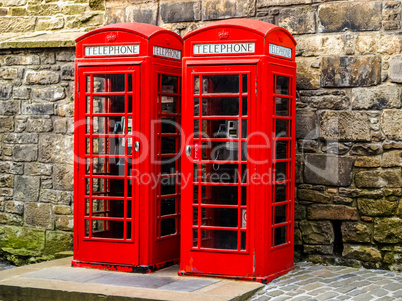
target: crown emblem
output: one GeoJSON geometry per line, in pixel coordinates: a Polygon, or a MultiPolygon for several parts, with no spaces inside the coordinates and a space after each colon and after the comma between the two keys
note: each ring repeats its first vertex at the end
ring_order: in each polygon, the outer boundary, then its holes
{"type": "Polygon", "coordinates": [[[229,36],[229,32],[223,29],[223,30],[218,33],[219,40],[220,39],[227,39],[229,36]]]}
{"type": "Polygon", "coordinates": [[[107,35],[106,38],[107,42],[113,42],[115,41],[117,37],[116,33],[111,33],[107,35]]]}
{"type": "Polygon", "coordinates": [[[167,45],[168,44],[169,45],[171,41],[169,40],[171,39],[167,38],[165,40],[167,45]]]}
{"type": "Polygon", "coordinates": [[[284,34],[282,32],[278,32],[278,37],[280,42],[283,42],[284,38],[284,34]]]}

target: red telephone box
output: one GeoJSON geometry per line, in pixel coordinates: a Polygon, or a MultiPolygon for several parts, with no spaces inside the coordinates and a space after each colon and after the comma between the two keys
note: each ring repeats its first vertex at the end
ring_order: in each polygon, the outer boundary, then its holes
{"type": "Polygon", "coordinates": [[[238,19],[216,22],[187,34],[184,38],[183,81],[183,126],[186,154],[182,156],[182,230],[180,274],[211,275],[250,279],[266,282],[294,268],[294,215],[295,113],[295,89],[296,85],[295,40],[289,32],[278,26],[256,20],[238,19]]]}
{"type": "Polygon", "coordinates": [[[76,73],[75,140],[75,230],[73,266],[102,268],[138,272],[147,272],[179,260],[179,195],[179,161],[180,139],[181,61],[183,43],[181,37],[170,31],[152,25],[137,23],[123,23],[106,26],[85,34],[77,39],[75,69],[76,73]]]}

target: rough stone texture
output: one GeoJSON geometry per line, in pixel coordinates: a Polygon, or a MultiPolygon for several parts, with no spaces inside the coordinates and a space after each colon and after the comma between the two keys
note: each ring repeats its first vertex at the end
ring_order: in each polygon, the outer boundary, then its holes
{"type": "Polygon", "coordinates": [[[384,170],[372,170],[362,171],[358,172],[355,176],[355,183],[357,187],[368,188],[396,187],[401,187],[402,183],[401,170],[399,169],[386,169],[384,170]]]}
{"type": "Polygon", "coordinates": [[[308,111],[302,110],[297,112],[296,117],[296,138],[309,139],[316,139],[318,135],[318,127],[317,116],[315,112],[313,111],[308,111]]]}
{"type": "Polygon", "coordinates": [[[352,170],[354,159],[351,157],[342,157],[332,156],[313,154],[306,154],[304,162],[304,182],[306,183],[327,185],[344,186],[349,186],[352,181],[352,170]]]}
{"type": "Polygon", "coordinates": [[[402,114],[401,110],[385,110],[382,112],[381,121],[381,127],[384,133],[388,139],[391,139],[402,140],[402,128],[398,126],[402,120],[402,114]]]}
{"type": "Polygon", "coordinates": [[[329,221],[301,221],[300,226],[302,233],[304,243],[311,244],[321,245],[322,244],[332,244],[334,240],[334,235],[332,226],[329,221]]]}
{"type": "Polygon", "coordinates": [[[352,89],[352,108],[357,110],[361,109],[374,110],[379,110],[393,108],[401,108],[401,88],[396,85],[382,85],[382,86],[371,88],[356,88],[352,89]]]}
{"type": "Polygon", "coordinates": [[[398,205],[398,201],[390,201],[386,199],[373,199],[359,198],[358,201],[358,208],[361,215],[372,216],[390,216],[394,214],[396,209],[398,205]]]}
{"type": "Polygon", "coordinates": [[[38,203],[34,202],[30,202],[25,204],[25,224],[29,226],[38,226],[47,229],[54,229],[54,218],[52,215],[52,208],[51,204],[38,203]]]}
{"type": "Polygon", "coordinates": [[[322,61],[321,87],[346,87],[369,86],[378,85],[381,81],[381,57],[374,55],[369,56],[354,57],[344,56],[323,57],[322,61]]]}
{"type": "Polygon", "coordinates": [[[314,33],[316,32],[315,23],[315,8],[308,6],[303,6],[305,7],[287,8],[280,10],[279,19],[278,25],[287,29],[293,34],[303,34],[314,33]]]}
{"type": "Polygon", "coordinates": [[[395,57],[391,60],[390,77],[391,81],[394,82],[398,83],[402,83],[402,57],[400,56],[396,57],[395,57]]]}
{"type": "Polygon", "coordinates": [[[342,238],[344,242],[355,243],[368,243],[371,241],[372,231],[373,233],[372,228],[369,224],[360,222],[354,222],[346,221],[342,223],[341,228],[342,234],[342,238]]]}
{"type": "Polygon", "coordinates": [[[381,27],[381,1],[371,1],[368,3],[346,3],[348,2],[340,3],[331,3],[320,5],[318,10],[319,28],[319,32],[340,32],[345,30],[360,31],[364,31],[379,30],[381,27]]]}
{"type": "Polygon", "coordinates": [[[171,3],[171,1],[167,1],[161,3],[160,11],[162,20],[166,23],[183,22],[192,21],[196,21],[200,20],[201,16],[201,1],[181,2],[175,2],[171,3]]]}
{"type": "Polygon", "coordinates": [[[395,217],[391,218],[376,218],[374,222],[374,240],[380,243],[389,243],[393,244],[402,243],[402,219],[395,217]]]}
{"type": "Polygon", "coordinates": [[[315,205],[307,208],[307,218],[311,220],[357,220],[357,212],[356,208],[346,206],[342,205],[315,205]]]}
{"type": "Polygon", "coordinates": [[[372,247],[349,245],[345,245],[345,247],[342,256],[346,257],[347,258],[357,259],[365,261],[372,261],[377,262],[381,260],[381,252],[377,249],[372,247]]]}
{"type": "Polygon", "coordinates": [[[368,116],[365,113],[353,111],[323,111],[320,117],[320,123],[321,135],[324,139],[333,140],[360,140],[367,141],[371,140],[371,136],[368,116]]]}
{"type": "Polygon", "coordinates": [[[296,58],[297,66],[297,82],[296,80],[297,89],[305,90],[308,89],[316,89],[320,88],[320,83],[321,73],[320,68],[313,68],[311,64],[319,62],[317,59],[307,58],[296,58]]]}

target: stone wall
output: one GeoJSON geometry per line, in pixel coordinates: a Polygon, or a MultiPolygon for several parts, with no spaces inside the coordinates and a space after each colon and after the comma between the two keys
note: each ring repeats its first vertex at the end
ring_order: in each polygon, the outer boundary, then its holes
{"type": "Polygon", "coordinates": [[[7,50],[0,50],[0,225],[0,256],[17,264],[29,263],[53,258],[55,253],[72,249],[73,209],[73,149],[74,105],[73,101],[74,85],[74,68],[73,61],[75,57],[74,49],[54,49],[7,50]]]}
{"type": "MultiPolygon", "coordinates": [[[[286,28],[296,37],[298,70],[297,87],[297,173],[295,243],[298,256],[317,262],[402,270],[402,112],[401,108],[402,86],[402,60],[401,1],[262,0],[189,0],[185,1],[151,0],[105,0],[105,23],[128,22],[142,22],[155,24],[174,31],[182,35],[203,25],[219,19],[247,17],[266,21],[286,28]]],[[[2,251],[7,259],[38,260],[71,244],[72,210],[72,117],[73,113],[72,90],[72,60],[75,54],[67,49],[33,49],[0,52],[0,84],[1,178],[0,183],[2,238],[2,251]]],[[[12,18],[10,7],[3,3],[23,3],[27,0],[10,1],[0,0],[7,9],[6,19],[12,18]]],[[[2,48],[19,46],[8,41],[2,48]]],[[[91,12],[90,0],[84,11],[91,12]]],[[[32,14],[37,21],[41,18],[39,14],[32,14]]]]}

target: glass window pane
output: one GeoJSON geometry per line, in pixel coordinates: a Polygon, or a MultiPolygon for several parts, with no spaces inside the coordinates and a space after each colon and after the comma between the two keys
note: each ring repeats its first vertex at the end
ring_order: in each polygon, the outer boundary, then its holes
{"type": "Polygon", "coordinates": [[[289,85],[289,77],[279,76],[277,76],[276,79],[276,94],[286,95],[290,95],[289,92],[290,92],[289,85]]]}
{"type": "Polygon", "coordinates": [[[171,157],[167,158],[161,158],[161,174],[173,174],[177,172],[176,167],[176,160],[174,157],[171,157]]]}
{"type": "Polygon", "coordinates": [[[125,174],[125,162],[124,158],[114,158],[96,157],[92,159],[92,171],[93,175],[103,175],[120,176],[124,176],[125,174]]]}
{"type": "Polygon", "coordinates": [[[203,141],[202,144],[202,160],[227,161],[238,161],[238,149],[239,141],[230,142],[210,141],[203,141]]]}
{"type": "Polygon", "coordinates": [[[274,233],[275,231],[274,238],[275,236],[274,246],[278,246],[286,243],[288,239],[287,238],[288,226],[285,226],[281,227],[275,228],[274,233]]]}
{"type": "Polygon", "coordinates": [[[199,138],[199,121],[200,120],[196,119],[194,121],[194,138],[199,138]]]}
{"type": "Polygon", "coordinates": [[[275,203],[283,202],[288,200],[287,197],[287,184],[285,183],[283,184],[277,184],[275,187],[275,203]]]}
{"type": "Polygon", "coordinates": [[[239,93],[239,75],[203,75],[203,94],[222,93],[239,93]]]}
{"type": "Polygon", "coordinates": [[[161,154],[169,154],[176,153],[176,143],[177,138],[175,137],[161,137],[161,154]]]}
{"type": "Polygon", "coordinates": [[[243,186],[241,188],[241,204],[242,206],[246,206],[247,204],[247,187],[243,186]]]}
{"type": "Polygon", "coordinates": [[[173,218],[169,218],[167,219],[163,219],[160,221],[161,229],[161,237],[174,234],[176,233],[176,226],[175,219],[173,218]]]}
{"type": "Polygon", "coordinates": [[[160,183],[161,195],[171,195],[175,194],[175,182],[176,178],[174,177],[169,177],[167,178],[163,178],[160,183]]]}
{"type": "Polygon", "coordinates": [[[238,186],[207,186],[201,185],[202,195],[202,204],[209,204],[230,205],[238,205],[238,186]]]}
{"type": "Polygon", "coordinates": [[[132,92],[133,81],[133,77],[132,74],[128,74],[127,76],[128,84],[127,82],[128,88],[128,92],[132,92]]]}
{"type": "Polygon", "coordinates": [[[179,125],[176,123],[176,119],[174,118],[163,118],[162,117],[160,127],[161,125],[161,133],[176,133],[176,129],[177,130],[179,125]]]}
{"type": "MultiPolygon", "coordinates": [[[[235,119],[209,119],[205,120],[202,120],[203,137],[218,138],[223,138],[234,139],[238,138],[238,127],[239,121],[235,119]]],[[[246,120],[243,120],[242,127],[243,133],[243,137],[247,132],[247,124],[246,120]]],[[[235,145],[232,146],[235,147],[235,145]]]]}
{"type": "Polygon", "coordinates": [[[245,231],[242,231],[241,234],[241,250],[246,250],[246,240],[247,236],[245,231]]]}
{"type": "Polygon", "coordinates": [[[86,113],[90,113],[90,105],[91,99],[90,101],[90,96],[87,96],[86,99],[86,113]]]}
{"type": "Polygon", "coordinates": [[[91,80],[89,75],[87,75],[86,78],[86,87],[85,91],[88,92],[90,92],[90,80],[91,80]]]}
{"type": "Polygon", "coordinates": [[[288,132],[289,134],[289,120],[285,119],[276,119],[276,137],[289,137],[288,132]]]}
{"type": "Polygon", "coordinates": [[[242,114],[243,116],[247,116],[248,114],[248,97],[243,97],[242,100],[242,114]]]}
{"type": "Polygon", "coordinates": [[[125,90],[125,74],[107,74],[103,75],[93,75],[93,92],[99,93],[100,92],[124,92],[125,90]]]}
{"type": "Polygon", "coordinates": [[[199,76],[197,75],[195,76],[194,77],[194,94],[199,94],[199,76]]]}
{"type": "Polygon", "coordinates": [[[198,229],[193,229],[193,247],[196,248],[198,247],[198,229]]]}
{"type": "Polygon", "coordinates": [[[243,74],[242,77],[242,87],[243,93],[247,93],[248,91],[248,76],[247,74],[243,74]]]}
{"type": "Polygon", "coordinates": [[[238,169],[238,164],[228,164],[212,163],[214,164],[208,163],[210,164],[201,164],[201,182],[226,183],[238,183],[240,175],[238,169]]]}
{"type": "Polygon", "coordinates": [[[99,217],[124,217],[124,200],[115,200],[93,199],[92,202],[92,216],[99,217]]]}
{"type": "Polygon", "coordinates": [[[202,98],[202,112],[203,116],[217,116],[221,115],[230,116],[235,116],[239,115],[239,97],[213,97],[209,98],[202,98]]]}
{"type": "Polygon", "coordinates": [[[124,235],[124,222],[122,221],[115,221],[97,220],[93,220],[92,223],[92,237],[107,238],[119,239],[123,239],[124,238],[123,233],[124,235]]]}
{"type": "Polygon", "coordinates": [[[277,162],[275,165],[275,181],[283,181],[287,180],[287,162],[277,162]]]}
{"type": "Polygon", "coordinates": [[[276,141],[276,145],[275,143],[276,149],[276,154],[275,152],[276,157],[274,158],[279,159],[284,159],[288,158],[288,146],[289,142],[287,141],[276,141]]]}
{"type": "Polygon", "coordinates": [[[96,134],[123,134],[122,129],[124,125],[123,121],[124,119],[120,117],[116,116],[104,117],[93,116],[95,117],[92,117],[92,121],[93,133],[96,134]]]}
{"type": "Polygon", "coordinates": [[[96,137],[92,138],[92,150],[93,154],[102,155],[124,155],[125,150],[122,142],[124,138],[110,137],[96,137]]]}
{"type": "Polygon", "coordinates": [[[178,77],[176,76],[162,74],[162,79],[161,92],[164,93],[172,93],[176,94],[178,91],[178,77]]]}
{"type": "Polygon", "coordinates": [[[171,198],[167,199],[161,199],[160,202],[160,216],[170,215],[171,214],[175,214],[176,212],[176,199],[174,198],[171,198]]]}
{"type": "Polygon", "coordinates": [[[279,224],[287,221],[287,211],[288,205],[282,205],[274,207],[275,213],[275,224],[279,224]]]}
{"type": "Polygon", "coordinates": [[[194,100],[194,116],[199,116],[199,97],[195,97],[194,100]]]}
{"type": "Polygon", "coordinates": [[[288,98],[276,97],[276,116],[289,116],[289,100],[288,98]]]}
{"type": "Polygon", "coordinates": [[[201,208],[204,213],[204,216],[200,224],[204,226],[227,227],[237,227],[238,223],[238,210],[231,208],[201,208]]]}
{"type": "Polygon", "coordinates": [[[93,113],[124,113],[125,111],[125,96],[123,95],[117,95],[113,96],[94,96],[93,99],[93,113]]]}
{"type": "Polygon", "coordinates": [[[178,98],[174,96],[161,95],[161,109],[163,113],[167,113],[169,114],[176,113],[177,111],[177,102],[178,98]]]}
{"type": "Polygon", "coordinates": [[[237,231],[215,230],[208,230],[202,230],[205,232],[202,236],[201,241],[201,248],[223,249],[226,250],[237,250],[237,246],[238,238],[237,231]]]}
{"type": "Polygon", "coordinates": [[[127,231],[126,229],[127,232],[126,239],[132,239],[131,232],[132,234],[132,224],[129,220],[127,223],[127,229],[126,227],[127,231]]]}

